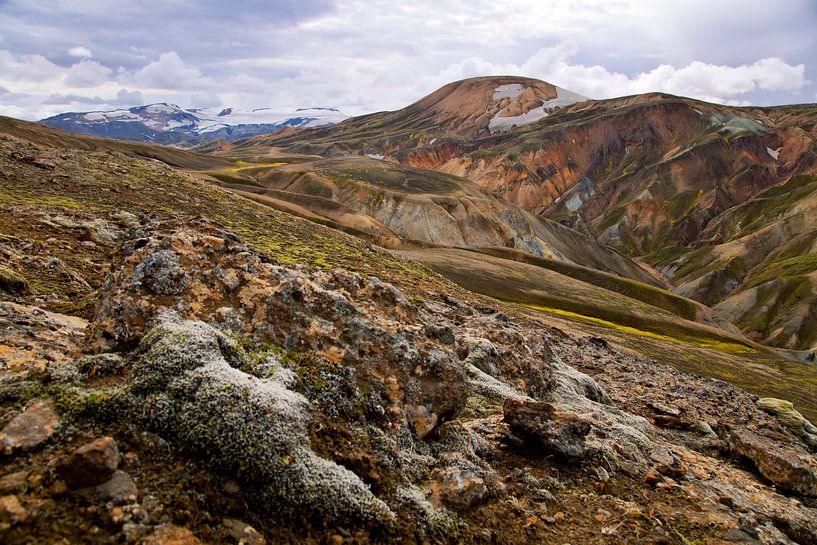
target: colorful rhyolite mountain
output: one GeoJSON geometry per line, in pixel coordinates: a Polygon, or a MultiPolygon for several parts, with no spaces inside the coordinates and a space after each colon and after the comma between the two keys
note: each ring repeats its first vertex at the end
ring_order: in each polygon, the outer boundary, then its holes
{"type": "Polygon", "coordinates": [[[366,154],[411,167],[435,170],[467,178],[491,194],[534,214],[571,226],[628,255],[655,266],[679,293],[718,308],[752,338],[779,347],[800,350],[817,349],[817,296],[813,285],[817,277],[817,222],[811,204],[817,188],[817,105],[735,108],[657,93],[600,101],[588,100],[541,81],[512,77],[490,77],[454,82],[401,110],[354,118],[333,127],[261,136],[237,144],[245,152],[265,146],[284,146],[293,151],[331,156],[366,154]]]}

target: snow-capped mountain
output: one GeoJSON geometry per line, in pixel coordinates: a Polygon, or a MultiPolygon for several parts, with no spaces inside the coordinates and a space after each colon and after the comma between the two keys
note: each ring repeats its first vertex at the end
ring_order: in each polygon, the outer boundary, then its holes
{"type": "Polygon", "coordinates": [[[335,108],[304,108],[288,113],[282,113],[269,108],[250,110],[200,108],[196,109],[184,109],[176,105],[165,103],[158,103],[119,110],[64,113],[39,121],[45,125],[74,132],[134,141],[168,144],[195,145],[218,139],[233,141],[256,135],[273,133],[288,127],[316,127],[336,124],[347,118],[335,108]]]}

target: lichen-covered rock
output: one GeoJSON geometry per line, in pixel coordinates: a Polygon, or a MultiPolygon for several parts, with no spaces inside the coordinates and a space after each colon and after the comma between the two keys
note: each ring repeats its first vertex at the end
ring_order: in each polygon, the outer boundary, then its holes
{"type": "Polygon", "coordinates": [[[309,447],[310,404],[304,397],[273,381],[256,378],[230,366],[231,344],[224,335],[205,323],[184,321],[170,313],[162,317],[141,343],[132,378],[126,387],[135,418],[151,430],[175,439],[176,445],[192,455],[202,458],[213,468],[234,476],[254,490],[256,499],[268,512],[284,517],[305,515],[327,522],[355,520],[391,524],[394,514],[355,474],[336,464],[317,456],[309,447]]]}
{"type": "MultiPolygon", "coordinates": [[[[311,271],[305,268],[274,265],[270,258],[247,249],[232,233],[207,234],[193,230],[180,230],[165,236],[153,236],[123,244],[120,254],[121,264],[104,285],[96,314],[88,333],[89,347],[95,351],[113,351],[131,348],[142,338],[162,311],[172,309],[184,318],[209,321],[253,343],[278,346],[296,352],[305,352],[354,373],[354,382],[389,400],[388,419],[406,424],[421,436],[427,436],[439,424],[454,417],[464,407],[469,388],[464,367],[446,336],[430,337],[423,327],[432,319],[411,304],[402,292],[376,278],[345,271],[311,271]],[[400,385],[398,395],[388,395],[389,381],[400,385]]],[[[350,396],[333,395],[333,402],[350,396]]]]}
{"type": "Polygon", "coordinates": [[[591,428],[590,424],[576,415],[557,411],[552,404],[542,401],[536,401],[523,398],[513,397],[506,400],[503,407],[504,419],[512,432],[511,439],[521,438],[521,444],[544,448],[547,453],[554,453],[565,457],[574,458],[583,456],[585,452],[584,440],[591,428]]]}
{"type": "Polygon", "coordinates": [[[761,474],[774,484],[785,490],[806,496],[817,496],[817,466],[812,459],[776,445],[771,441],[747,429],[740,428],[732,430],[730,437],[730,446],[733,454],[747,458],[753,463],[761,474]]]}
{"type": "Polygon", "coordinates": [[[798,411],[796,410],[791,402],[784,400],[773,398],[762,398],[757,401],[758,408],[776,417],[784,426],[790,430],[813,450],[817,450],[817,428],[798,411]]]}

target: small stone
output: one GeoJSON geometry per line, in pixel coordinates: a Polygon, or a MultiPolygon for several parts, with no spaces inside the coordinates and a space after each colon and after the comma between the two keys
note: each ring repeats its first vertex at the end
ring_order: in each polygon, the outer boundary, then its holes
{"type": "Polygon", "coordinates": [[[20,492],[27,487],[27,475],[23,470],[5,475],[0,480],[0,494],[7,494],[20,492]]]}
{"type": "Polygon", "coordinates": [[[29,488],[36,488],[40,486],[44,476],[37,474],[34,475],[29,475],[26,480],[29,488]]]}
{"type": "Polygon", "coordinates": [[[112,502],[118,505],[122,505],[136,502],[138,495],[138,490],[130,475],[121,470],[117,470],[108,481],[94,487],[85,487],[76,492],[87,497],[91,500],[106,502],[112,502]]]}
{"type": "Polygon", "coordinates": [[[37,402],[28,407],[24,412],[14,417],[0,432],[0,450],[10,455],[18,450],[30,450],[39,446],[53,435],[60,425],[60,419],[49,402],[37,402]]]}
{"type": "Polygon", "coordinates": [[[110,511],[111,521],[114,525],[118,526],[122,524],[125,518],[125,514],[121,508],[122,507],[115,507],[110,511]]]}
{"type": "Polygon", "coordinates": [[[734,507],[734,500],[731,496],[722,495],[718,497],[718,502],[721,504],[726,506],[730,508],[734,507]]]}
{"type": "Polygon", "coordinates": [[[56,480],[51,486],[48,491],[49,495],[54,496],[59,496],[63,495],[67,493],[69,489],[65,482],[61,480],[56,480]]]}
{"type": "Polygon", "coordinates": [[[229,531],[232,537],[241,544],[248,545],[266,545],[266,539],[256,530],[251,526],[239,520],[230,518],[223,519],[223,524],[229,531]]]}
{"type": "Polygon", "coordinates": [[[15,524],[25,521],[29,515],[20,503],[16,495],[9,495],[7,496],[0,497],[0,523],[15,524]]]}
{"type": "Polygon", "coordinates": [[[172,525],[166,525],[160,527],[142,541],[142,545],[201,545],[201,543],[190,530],[180,527],[172,525]]]}
{"type": "Polygon", "coordinates": [[[126,452],[122,457],[121,463],[124,469],[132,470],[137,468],[142,464],[138,456],[135,452],[126,452]]]}
{"type": "Polygon", "coordinates": [[[110,479],[119,464],[119,452],[115,441],[109,437],[103,437],[78,448],[70,455],[61,459],[58,463],[56,468],[58,473],[70,487],[82,487],[100,484],[110,479]]]}
{"type": "Polygon", "coordinates": [[[432,484],[432,492],[450,507],[461,510],[467,509],[481,502],[488,494],[488,489],[484,480],[472,471],[455,467],[450,467],[438,473],[436,480],[432,484]]]}
{"type": "Polygon", "coordinates": [[[643,480],[647,485],[654,486],[661,482],[663,478],[660,474],[653,469],[649,469],[644,473],[643,480]]]}
{"type": "Polygon", "coordinates": [[[554,513],[553,518],[558,522],[565,520],[566,516],[567,515],[563,512],[559,511],[559,512],[554,513]]]}

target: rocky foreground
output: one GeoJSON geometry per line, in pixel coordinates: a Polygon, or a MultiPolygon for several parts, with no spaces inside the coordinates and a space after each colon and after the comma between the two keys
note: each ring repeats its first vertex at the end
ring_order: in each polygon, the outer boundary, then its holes
{"type": "Polygon", "coordinates": [[[409,296],[377,278],[343,270],[323,270],[286,265],[245,245],[239,237],[203,221],[196,223],[138,221],[118,236],[121,242],[90,322],[11,301],[13,286],[6,282],[7,302],[0,302],[0,457],[0,537],[4,543],[420,543],[817,543],[817,429],[783,401],[754,397],[726,383],[685,374],[656,362],[620,353],[601,338],[574,338],[529,318],[442,293],[409,296]]]}

